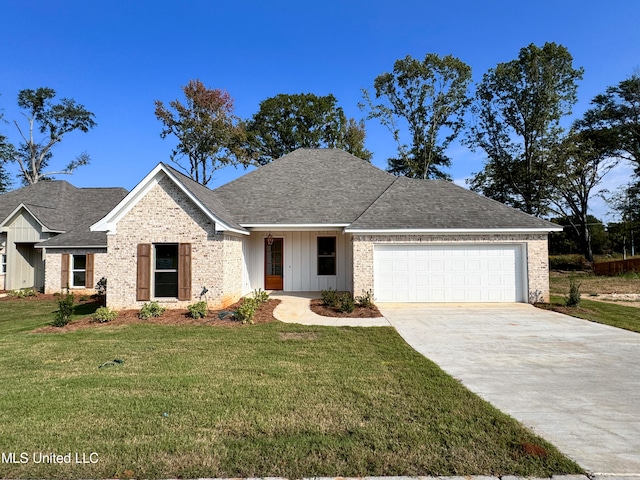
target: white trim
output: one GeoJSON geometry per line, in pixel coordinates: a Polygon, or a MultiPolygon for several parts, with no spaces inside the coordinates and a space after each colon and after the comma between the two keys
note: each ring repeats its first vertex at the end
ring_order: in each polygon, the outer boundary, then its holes
{"type": "Polygon", "coordinates": [[[425,234],[454,235],[467,234],[471,235],[476,234],[514,234],[541,233],[558,232],[563,231],[563,227],[550,227],[548,228],[505,228],[483,229],[465,229],[459,228],[453,229],[355,229],[345,228],[345,233],[377,235],[384,234],[425,234]]]}
{"type": "Polygon", "coordinates": [[[24,203],[20,203],[0,224],[0,231],[7,232],[8,230],[6,226],[19,212],[22,208],[42,227],[42,232],[51,233],[65,233],[65,231],[55,230],[50,229],[45,226],[29,209],[24,203]]]}
{"type": "Polygon", "coordinates": [[[350,224],[240,224],[242,227],[250,229],[255,232],[262,231],[338,231],[342,230],[350,224]]]}
{"type": "Polygon", "coordinates": [[[159,163],[151,172],[141,180],[131,192],[110,211],[107,215],[97,222],[90,226],[90,231],[105,231],[109,234],[115,234],[118,222],[137,205],[137,203],[163,179],[167,177],[172,180],[177,187],[214,223],[214,228],[219,231],[229,231],[246,235],[250,233],[231,227],[223,222],[201,202],[178,180],[174,174],[164,167],[163,163],[159,163]]]}
{"type": "MultiPolygon", "coordinates": [[[[57,246],[43,245],[39,245],[35,244],[33,248],[39,249],[43,249],[43,253],[47,249],[104,249],[108,247],[108,244],[100,245],[77,245],[79,246],[71,245],[57,246]]],[[[102,253],[100,252],[88,252],[91,253],[102,253]]]]}

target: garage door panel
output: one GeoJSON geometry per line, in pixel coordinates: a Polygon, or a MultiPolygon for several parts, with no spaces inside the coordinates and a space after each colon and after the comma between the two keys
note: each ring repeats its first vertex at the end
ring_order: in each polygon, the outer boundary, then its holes
{"type": "Polygon", "coordinates": [[[378,245],[374,246],[374,294],[377,301],[426,302],[509,302],[524,301],[522,247],[518,245],[481,244],[477,245],[378,245]]]}

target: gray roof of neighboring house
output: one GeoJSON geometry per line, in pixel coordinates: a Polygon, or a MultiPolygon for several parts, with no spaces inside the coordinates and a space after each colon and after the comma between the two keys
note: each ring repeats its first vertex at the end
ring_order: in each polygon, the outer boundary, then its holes
{"type": "Polygon", "coordinates": [[[122,188],[78,188],[65,181],[59,180],[44,181],[6,193],[0,195],[0,223],[4,221],[16,208],[22,204],[31,212],[44,227],[55,232],[65,232],[39,244],[44,247],[63,246],[106,246],[106,234],[102,232],[90,232],[88,227],[107,213],[126,195],[127,191],[122,188]]]}
{"type": "Polygon", "coordinates": [[[370,230],[395,229],[542,229],[557,226],[456,185],[448,181],[412,179],[399,176],[390,187],[380,195],[372,205],[355,221],[347,228],[370,230]]]}
{"type": "Polygon", "coordinates": [[[394,180],[393,176],[354,156],[339,149],[299,149],[282,157],[214,190],[216,194],[240,224],[349,224],[358,218],[394,180]]]}

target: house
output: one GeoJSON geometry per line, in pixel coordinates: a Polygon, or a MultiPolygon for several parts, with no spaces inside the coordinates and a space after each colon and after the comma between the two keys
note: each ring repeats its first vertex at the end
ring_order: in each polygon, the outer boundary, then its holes
{"type": "MultiPolygon", "coordinates": [[[[113,308],[139,308],[145,301],[156,300],[168,307],[182,308],[198,299],[204,287],[211,307],[228,305],[255,289],[294,291],[317,291],[329,288],[350,291],[357,295],[370,290],[377,302],[526,302],[548,298],[547,234],[560,228],[445,181],[397,178],[339,149],[299,149],[212,191],[165,164],[159,163],[137,186],[80,235],[106,235],[106,251],[94,265],[94,277],[108,277],[108,305],[113,308]]],[[[62,236],[36,244],[46,252],[47,278],[60,279],[67,274],[60,253],[75,254],[62,236]]],[[[58,291],[62,285],[46,282],[45,291],[58,291]]]]}
{"type": "Polygon", "coordinates": [[[90,232],[89,227],[105,215],[126,195],[127,191],[121,188],[77,188],[65,181],[44,181],[0,195],[0,252],[2,260],[2,269],[0,273],[0,289],[13,290],[28,288],[59,292],[62,287],[68,286],[79,291],[94,291],[94,268],[99,270],[101,274],[106,272],[101,264],[106,254],[107,240],[105,232],[90,232]]]}

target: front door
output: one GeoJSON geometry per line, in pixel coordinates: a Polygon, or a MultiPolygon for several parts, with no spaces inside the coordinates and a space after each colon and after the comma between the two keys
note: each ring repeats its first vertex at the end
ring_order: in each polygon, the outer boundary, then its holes
{"type": "Polygon", "coordinates": [[[283,238],[265,238],[265,290],[283,290],[283,238]]]}

